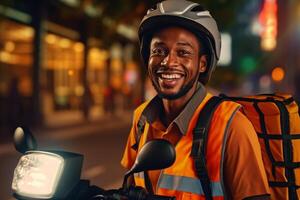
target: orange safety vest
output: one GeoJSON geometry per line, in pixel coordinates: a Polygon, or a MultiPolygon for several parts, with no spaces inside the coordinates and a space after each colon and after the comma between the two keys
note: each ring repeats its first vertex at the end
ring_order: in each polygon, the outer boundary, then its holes
{"type": "MultiPolygon", "coordinates": [[[[178,199],[200,199],[206,199],[199,179],[196,174],[194,161],[191,155],[191,152],[193,140],[193,132],[200,112],[206,103],[213,95],[208,94],[196,110],[189,123],[188,129],[187,133],[183,136],[175,146],[176,154],[176,159],[174,164],[170,167],[162,170],[158,181],[156,193],[159,195],[174,196],[178,199]]],[[[217,108],[212,117],[207,140],[206,163],[208,174],[211,181],[211,186],[213,199],[219,200],[224,199],[225,192],[223,178],[223,164],[227,130],[232,119],[237,110],[240,108],[240,105],[234,102],[228,101],[223,101],[217,108]]],[[[139,186],[145,187],[144,173],[141,172],[134,175],[135,184],[139,186]]],[[[146,122],[139,144],[139,149],[144,145],[147,139],[147,133],[149,129],[149,124],[146,122]]],[[[136,115],[139,116],[143,110],[142,108],[136,115]]]]}

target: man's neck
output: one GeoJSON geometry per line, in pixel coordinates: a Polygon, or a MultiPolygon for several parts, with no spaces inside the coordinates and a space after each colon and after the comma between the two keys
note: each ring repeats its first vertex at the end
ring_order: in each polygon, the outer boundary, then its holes
{"type": "Polygon", "coordinates": [[[173,100],[163,99],[162,100],[164,111],[164,112],[161,118],[162,121],[165,126],[168,127],[173,120],[179,115],[187,103],[193,95],[195,92],[197,87],[195,86],[188,91],[186,95],[183,96],[178,99],[173,100]]]}

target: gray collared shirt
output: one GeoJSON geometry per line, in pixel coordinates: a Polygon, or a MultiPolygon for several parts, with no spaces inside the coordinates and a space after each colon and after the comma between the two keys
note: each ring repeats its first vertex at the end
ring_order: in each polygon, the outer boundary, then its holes
{"type": "MultiPolygon", "coordinates": [[[[181,134],[184,135],[186,134],[189,124],[190,121],[195,111],[199,105],[203,100],[205,97],[207,93],[206,88],[200,83],[199,83],[195,93],[193,95],[180,113],[173,121],[170,125],[169,127],[173,125],[174,124],[176,124],[181,134]]],[[[142,117],[150,124],[159,118],[159,114],[161,114],[163,109],[164,109],[163,106],[161,98],[157,96],[155,96],[149,103],[144,110],[142,114],[142,117]]]]}

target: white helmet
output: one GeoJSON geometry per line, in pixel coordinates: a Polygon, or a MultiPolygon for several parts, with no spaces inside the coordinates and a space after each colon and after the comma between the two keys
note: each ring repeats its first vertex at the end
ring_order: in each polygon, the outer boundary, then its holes
{"type": "Polygon", "coordinates": [[[200,74],[199,81],[206,85],[213,71],[220,56],[221,42],[220,34],[215,20],[214,19],[207,10],[203,8],[200,4],[184,0],[168,0],[156,4],[154,8],[149,9],[147,13],[142,20],[140,24],[138,34],[139,36],[141,55],[145,65],[147,66],[149,57],[151,39],[154,33],[164,27],[169,26],[177,26],[182,27],[190,31],[197,36],[202,45],[204,45],[208,59],[208,63],[206,72],[200,74]]]}

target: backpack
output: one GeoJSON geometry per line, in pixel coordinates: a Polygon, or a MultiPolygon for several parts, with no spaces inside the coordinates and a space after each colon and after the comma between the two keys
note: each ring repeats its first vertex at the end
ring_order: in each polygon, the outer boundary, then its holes
{"type": "MultiPolygon", "coordinates": [[[[222,94],[218,97],[213,98],[205,105],[205,109],[199,114],[207,117],[205,121],[206,125],[198,123],[200,126],[208,128],[210,119],[217,106],[224,100],[234,101],[242,105],[241,111],[249,120],[255,128],[261,148],[262,157],[270,188],[271,194],[271,199],[284,199],[297,200],[300,196],[300,121],[299,108],[296,102],[291,95],[277,93],[273,94],[267,94],[243,97],[229,97],[222,94]]],[[[208,199],[210,199],[211,194],[208,193],[208,199]]],[[[205,149],[205,140],[202,148],[205,149]]]]}
{"type": "MultiPolygon", "coordinates": [[[[229,97],[223,94],[211,98],[206,104],[199,114],[198,120],[193,132],[193,140],[191,156],[193,157],[197,174],[207,200],[212,200],[212,196],[210,180],[207,172],[205,154],[209,126],[214,112],[220,103],[224,101],[234,101],[242,105],[241,110],[253,125],[257,134],[261,149],[262,156],[265,169],[269,183],[271,194],[271,199],[277,199],[282,200],[287,199],[294,200],[298,200],[300,196],[300,111],[298,105],[291,95],[277,93],[273,94],[267,94],[243,97],[229,97]]],[[[145,120],[141,117],[137,125],[137,132],[135,148],[138,144],[145,125],[145,120]]],[[[147,175],[145,178],[146,186],[150,184],[147,175]]]]}

